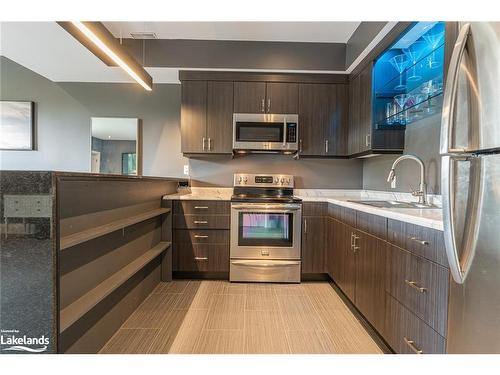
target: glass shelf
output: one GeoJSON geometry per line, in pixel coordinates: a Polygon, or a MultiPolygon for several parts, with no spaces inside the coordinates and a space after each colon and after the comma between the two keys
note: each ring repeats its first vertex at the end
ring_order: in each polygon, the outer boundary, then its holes
{"type": "Polygon", "coordinates": [[[424,81],[428,81],[434,79],[443,75],[442,65],[430,69],[429,62],[432,59],[440,61],[444,60],[444,42],[434,50],[430,51],[413,64],[409,66],[401,73],[396,75],[375,92],[375,98],[392,98],[396,95],[410,92],[417,88],[424,81]],[[395,88],[399,85],[401,79],[405,86],[404,90],[395,88]],[[410,79],[413,77],[419,77],[416,79],[410,79]]]}

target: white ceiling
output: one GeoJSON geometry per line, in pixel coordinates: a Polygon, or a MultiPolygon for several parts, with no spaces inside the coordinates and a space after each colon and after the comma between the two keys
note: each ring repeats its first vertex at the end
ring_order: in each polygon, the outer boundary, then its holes
{"type": "Polygon", "coordinates": [[[218,40],[259,41],[311,42],[346,43],[361,22],[104,22],[105,26],[117,37],[130,38],[130,32],[154,32],[159,39],[185,39],[218,40]]]}
{"type": "Polygon", "coordinates": [[[92,117],[92,136],[104,140],[131,140],[135,141],[137,138],[137,132],[138,118],[118,118],[96,117],[92,117]]]}

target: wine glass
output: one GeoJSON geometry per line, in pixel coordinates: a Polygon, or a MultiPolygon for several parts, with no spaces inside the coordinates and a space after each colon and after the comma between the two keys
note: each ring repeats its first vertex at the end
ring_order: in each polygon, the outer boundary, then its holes
{"type": "Polygon", "coordinates": [[[435,54],[435,49],[440,46],[443,40],[445,34],[444,31],[440,30],[431,29],[430,31],[423,36],[424,39],[433,50],[431,55],[428,60],[429,66],[432,70],[433,69],[440,67],[441,63],[436,59],[435,54]]]}
{"type": "Polygon", "coordinates": [[[408,65],[409,61],[408,57],[404,54],[393,56],[389,61],[399,74],[399,85],[393,88],[396,90],[403,90],[407,87],[406,86],[402,81],[402,73],[408,65]]]}
{"type": "Polygon", "coordinates": [[[404,54],[406,55],[413,66],[411,76],[406,79],[409,81],[419,81],[422,77],[419,75],[417,75],[416,68],[416,64],[422,56],[425,49],[426,41],[416,41],[411,45],[403,50],[404,54]]]}
{"type": "Polygon", "coordinates": [[[406,124],[406,117],[404,109],[407,102],[410,96],[407,94],[399,94],[394,97],[395,103],[399,106],[400,110],[400,114],[398,117],[399,122],[402,126],[406,124]]]}

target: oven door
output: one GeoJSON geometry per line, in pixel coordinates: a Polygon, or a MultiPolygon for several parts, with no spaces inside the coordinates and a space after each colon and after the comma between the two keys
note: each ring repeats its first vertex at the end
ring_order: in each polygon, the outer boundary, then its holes
{"type": "Polygon", "coordinates": [[[269,150],[280,151],[295,150],[297,147],[296,127],[298,119],[298,115],[264,114],[242,114],[238,113],[233,115],[233,150],[269,150]],[[296,126],[291,139],[288,128],[292,123],[296,126]]]}
{"type": "Polygon", "coordinates": [[[301,204],[287,203],[278,204],[258,203],[231,203],[231,243],[230,254],[232,259],[300,259],[301,229],[301,204]]]}

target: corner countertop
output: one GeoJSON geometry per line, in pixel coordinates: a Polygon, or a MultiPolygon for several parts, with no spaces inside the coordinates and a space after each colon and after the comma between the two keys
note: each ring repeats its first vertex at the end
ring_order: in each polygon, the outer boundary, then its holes
{"type": "MultiPolygon", "coordinates": [[[[416,199],[411,194],[405,193],[364,190],[320,189],[294,189],[295,197],[301,198],[305,202],[326,202],[364,212],[429,228],[443,231],[443,225],[442,212],[441,208],[432,209],[394,208],[379,208],[350,201],[353,200],[384,200],[413,201],[416,199]]],[[[195,187],[179,189],[178,193],[164,196],[163,199],[170,200],[230,200],[232,195],[233,189],[220,187],[212,188],[195,187]]],[[[429,201],[439,207],[441,207],[441,197],[437,195],[428,195],[429,201]]]]}

